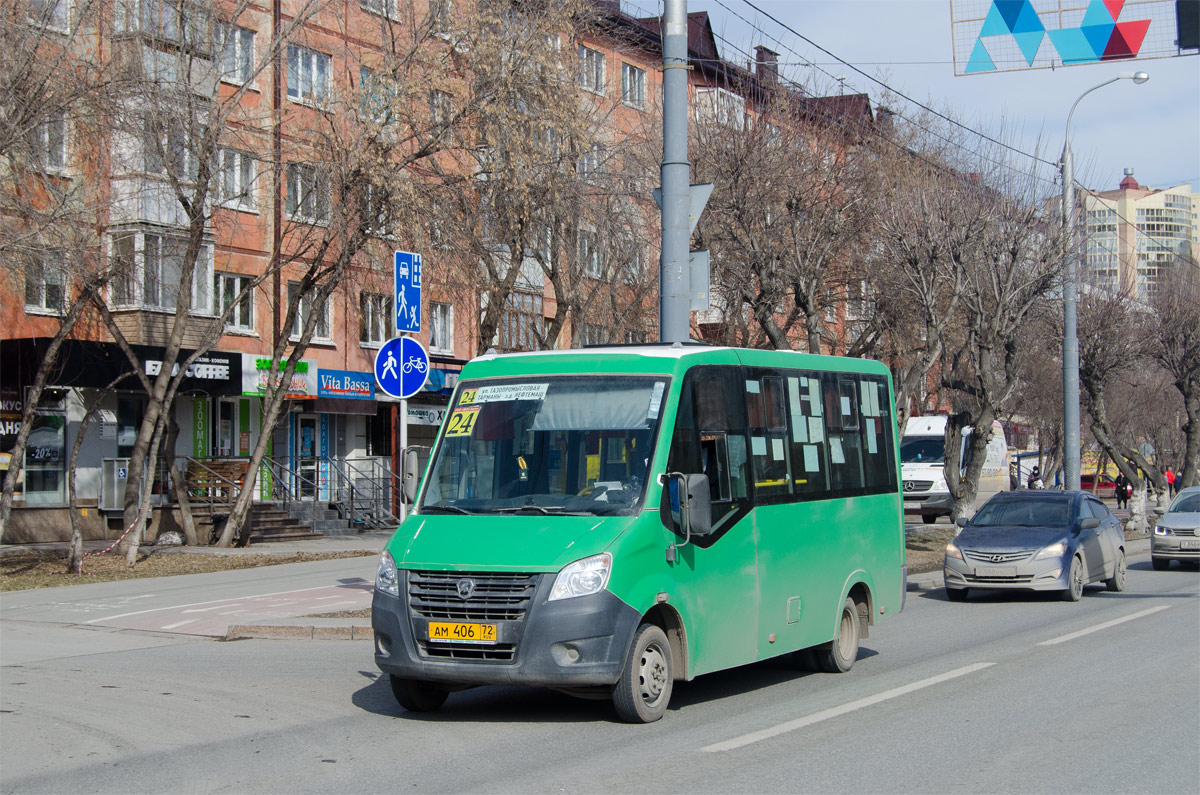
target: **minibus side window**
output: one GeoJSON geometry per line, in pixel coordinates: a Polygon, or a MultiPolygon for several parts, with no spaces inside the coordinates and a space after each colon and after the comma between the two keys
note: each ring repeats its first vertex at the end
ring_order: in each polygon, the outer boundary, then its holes
{"type": "Polygon", "coordinates": [[[863,468],[865,485],[869,491],[895,491],[897,487],[897,478],[891,417],[892,411],[886,381],[879,377],[861,376],[859,382],[863,468]]]}
{"type": "Polygon", "coordinates": [[[826,401],[831,487],[834,491],[845,492],[859,491],[864,487],[859,430],[859,405],[856,380],[841,376],[828,378],[824,385],[826,401]]]}
{"type": "Polygon", "coordinates": [[[790,425],[789,445],[793,464],[793,477],[795,494],[810,497],[820,497],[828,494],[830,487],[829,455],[825,432],[824,409],[821,396],[821,379],[816,373],[792,371],[786,379],[790,425]]]}
{"type": "Polygon", "coordinates": [[[786,394],[783,377],[763,375],[759,378],[748,372],[745,382],[745,391],[756,498],[768,501],[774,498],[792,494],[792,481],[788,439],[786,394]]]}

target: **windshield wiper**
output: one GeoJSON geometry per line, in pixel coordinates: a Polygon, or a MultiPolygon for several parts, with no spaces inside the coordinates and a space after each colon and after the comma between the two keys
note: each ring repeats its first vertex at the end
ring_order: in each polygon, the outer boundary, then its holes
{"type": "Polygon", "coordinates": [[[569,511],[559,508],[548,508],[544,506],[531,504],[526,505],[498,508],[493,510],[497,513],[519,513],[531,511],[550,516],[568,515],[571,516],[580,516],[593,515],[591,512],[569,511]]]}
{"type": "Polygon", "coordinates": [[[472,512],[456,506],[446,505],[434,505],[432,506],[422,506],[420,513],[442,512],[466,515],[474,515],[472,512]]]}

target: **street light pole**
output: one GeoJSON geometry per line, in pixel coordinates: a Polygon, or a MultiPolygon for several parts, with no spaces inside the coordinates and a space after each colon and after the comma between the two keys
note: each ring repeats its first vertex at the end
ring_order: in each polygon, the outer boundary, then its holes
{"type": "Polygon", "coordinates": [[[1080,471],[1081,455],[1079,404],[1079,353],[1077,333],[1077,276],[1076,251],[1073,238],[1074,228],[1074,199],[1072,154],[1070,147],[1070,125],[1075,110],[1081,100],[1093,91],[1123,79],[1129,79],[1140,85],[1150,79],[1146,72],[1122,73],[1083,92],[1072,105],[1067,120],[1060,166],[1062,178],[1062,217],[1064,256],[1063,412],[1064,428],[1064,485],[1067,490],[1079,490],[1081,485],[1080,471]]]}

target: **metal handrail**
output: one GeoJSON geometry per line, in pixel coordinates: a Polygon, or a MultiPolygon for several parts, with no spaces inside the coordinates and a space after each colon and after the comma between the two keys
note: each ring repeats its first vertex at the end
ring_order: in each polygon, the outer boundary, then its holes
{"type": "MultiPolygon", "coordinates": [[[[313,489],[314,499],[319,495],[319,483],[305,476],[296,470],[270,457],[264,456],[261,462],[273,471],[273,487],[279,486],[285,494],[284,504],[285,508],[292,502],[304,502],[303,498],[296,495],[294,490],[287,485],[286,479],[275,473],[276,469],[289,474],[301,482],[311,485],[313,489]]],[[[316,512],[314,504],[310,511],[310,521],[312,532],[316,534],[316,512]]]]}
{"type": "Polygon", "coordinates": [[[369,474],[362,471],[349,459],[341,459],[341,463],[347,468],[372,483],[375,487],[375,493],[370,499],[370,503],[375,505],[377,513],[373,514],[368,518],[375,520],[376,525],[383,526],[389,525],[400,520],[392,511],[392,507],[397,501],[397,497],[401,493],[399,485],[400,479],[376,459],[372,458],[367,460],[370,464],[373,472],[369,474]],[[390,483],[375,473],[380,470],[391,479],[390,483]],[[385,500],[381,505],[381,496],[385,500]]]}

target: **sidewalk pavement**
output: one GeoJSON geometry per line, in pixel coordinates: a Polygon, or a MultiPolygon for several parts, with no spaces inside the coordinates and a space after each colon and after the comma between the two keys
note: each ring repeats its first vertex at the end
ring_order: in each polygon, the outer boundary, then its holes
{"type": "MultiPolygon", "coordinates": [[[[257,543],[246,547],[222,548],[207,546],[172,546],[143,543],[142,547],[155,553],[227,555],[264,554],[290,554],[301,552],[381,551],[394,531],[372,531],[355,534],[326,535],[319,538],[257,543]]],[[[0,556],[33,551],[67,551],[70,547],[70,541],[40,543],[0,545],[0,556]]],[[[84,542],[85,552],[98,552],[111,546],[116,539],[108,540],[88,540],[84,542]]]]}

